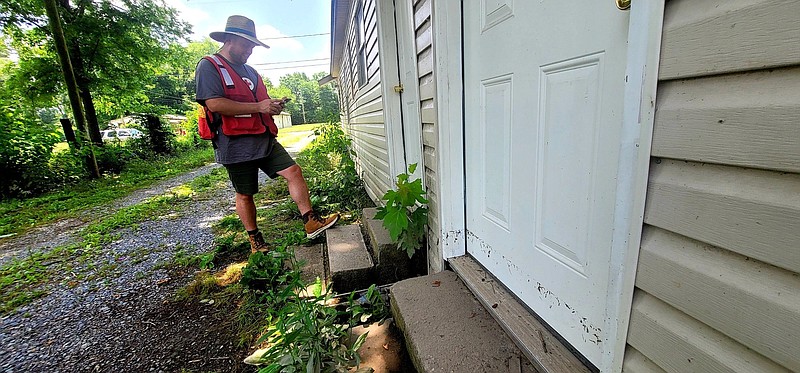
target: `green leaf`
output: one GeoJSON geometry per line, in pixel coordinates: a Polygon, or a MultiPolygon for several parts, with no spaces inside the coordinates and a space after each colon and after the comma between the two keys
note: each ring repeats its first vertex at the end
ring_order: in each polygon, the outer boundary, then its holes
{"type": "Polygon", "coordinates": [[[309,359],[306,366],[306,372],[309,373],[314,373],[319,371],[319,370],[314,368],[316,368],[315,360],[316,354],[312,352],[309,357],[309,359]]]}
{"type": "Polygon", "coordinates": [[[409,174],[413,174],[415,171],[417,167],[417,163],[413,163],[408,166],[408,172],[409,174]]]}
{"type": "Polygon", "coordinates": [[[365,332],[365,333],[359,336],[353,345],[352,349],[355,351],[359,349],[362,346],[366,339],[369,333],[370,332],[365,332]]]}
{"type": "Polygon", "coordinates": [[[390,210],[386,215],[383,221],[383,225],[388,229],[391,237],[393,241],[397,241],[400,235],[408,226],[408,219],[404,211],[400,210],[390,210]]]}

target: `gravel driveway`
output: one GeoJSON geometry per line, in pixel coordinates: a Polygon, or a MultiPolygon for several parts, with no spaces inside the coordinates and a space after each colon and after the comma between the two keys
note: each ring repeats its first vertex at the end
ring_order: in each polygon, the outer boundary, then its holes
{"type": "MultiPolygon", "coordinates": [[[[103,254],[94,257],[91,263],[85,263],[78,273],[63,273],[61,279],[54,279],[48,294],[0,319],[0,372],[108,372],[255,371],[241,364],[243,350],[234,346],[227,313],[216,311],[212,305],[177,301],[174,297],[177,290],[188,284],[195,273],[190,269],[176,270],[162,265],[173,261],[178,250],[190,255],[212,251],[214,235],[209,227],[224,216],[233,213],[233,190],[228,187],[205,200],[197,200],[183,206],[176,212],[139,224],[137,228],[120,230],[120,239],[104,247],[103,254]]],[[[210,172],[216,164],[168,180],[150,188],[137,192],[115,205],[90,210],[80,219],[67,223],[63,221],[0,243],[0,263],[26,254],[29,250],[45,250],[69,242],[79,230],[91,222],[115,211],[121,207],[139,203],[172,187],[183,184],[200,175],[210,172]]]]}

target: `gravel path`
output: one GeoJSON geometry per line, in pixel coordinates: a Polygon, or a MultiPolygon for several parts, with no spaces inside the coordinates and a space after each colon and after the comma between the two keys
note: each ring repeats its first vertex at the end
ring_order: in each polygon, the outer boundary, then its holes
{"type": "MultiPolygon", "coordinates": [[[[120,239],[104,247],[102,254],[95,257],[73,273],[65,273],[52,284],[48,294],[0,319],[0,372],[178,372],[184,369],[191,371],[255,371],[242,365],[242,351],[233,346],[226,313],[217,311],[213,305],[183,302],[174,299],[175,292],[190,282],[194,274],[187,270],[164,269],[162,264],[172,262],[178,250],[190,255],[211,251],[213,243],[212,224],[224,216],[233,212],[233,190],[229,186],[205,200],[197,200],[180,207],[178,212],[139,224],[137,228],[120,230],[120,239]]],[[[42,230],[51,232],[59,228],[60,234],[54,239],[52,234],[33,232],[3,243],[0,247],[4,260],[26,254],[21,248],[30,245],[35,250],[46,250],[74,239],[76,233],[90,221],[125,206],[141,202],[166,190],[209,172],[216,166],[206,166],[195,171],[179,176],[138,192],[111,207],[92,209],[77,223],[56,223],[42,230]]]]}
{"type": "Polygon", "coordinates": [[[100,217],[112,214],[119,209],[143,202],[147,199],[163,193],[170,188],[186,183],[199,176],[205,175],[221,165],[212,163],[195,170],[172,178],[135,192],[111,205],[105,205],[92,208],[85,211],[75,218],[65,219],[38,227],[22,235],[9,237],[0,241],[0,265],[14,258],[20,258],[28,255],[32,252],[47,250],[73,242],[78,231],[100,217]]]}

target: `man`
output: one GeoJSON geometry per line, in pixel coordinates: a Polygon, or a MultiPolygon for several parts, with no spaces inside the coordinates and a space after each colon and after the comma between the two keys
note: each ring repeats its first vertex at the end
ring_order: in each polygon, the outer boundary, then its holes
{"type": "Polygon", "coordinates": [[[337,222],[339,214],[323,218],[312,209],[308,189],[300,168],[276,139],[277,131],[272,116],[280,113],[288,99],[271,99],[258,73],[246,63],[255,46],[269,47],[257,39],[254,22],[246,17],[235,15],[228,18],[225,31],[211,33],[209,37],[224,44],[216,55],[206,57],[198,63],[195,76],[197,90],[196,101],[203,106],[205,115],[201,120],[201,133],[205,122],[216,124],[208,126],[212,134],[216,160],[226,168],[236,193],[236,211],[248,233],[252,252],[269,250],[256,224],[256,209],[253,196],[258,190],[258,170],[262,169],[271,179],[281,175],[287,180],[289,192],[303,217],[308,239],[314,238],[337,222]]]}

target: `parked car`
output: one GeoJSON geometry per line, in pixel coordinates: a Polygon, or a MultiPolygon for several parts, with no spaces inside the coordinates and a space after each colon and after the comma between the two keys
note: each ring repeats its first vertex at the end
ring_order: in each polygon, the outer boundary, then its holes
{"type": "Polygon", "coordinates": [[[132,138],[139,138],[143,136],[142,132],[136,129],[128,128],[124,128],[120,129],[114,129],[101,131],[102,137],[101,137],[104,142],[113,141],[125,141],[132,138]]]}

